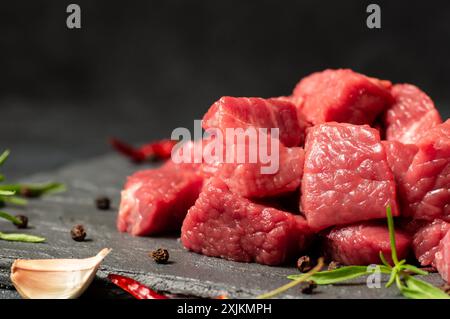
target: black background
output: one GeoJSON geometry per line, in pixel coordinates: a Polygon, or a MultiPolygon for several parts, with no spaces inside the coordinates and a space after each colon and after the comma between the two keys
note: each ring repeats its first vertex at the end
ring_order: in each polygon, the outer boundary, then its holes
{"type": "Polygon", "coordinates": [[[11,148],[14,153],[6,171],[13,178],[110,151],[106,141],[109,136],[116,136],[136,142],[168,136],[176,126],[192,127],[194,119],[200,119],[209,106],[222,95],[266,97],[289,94],[297,81],[308,73],[326,68],[348,67],[360,72],[398,82],[407,82],[417,84],[434,99],[444,118],[450,116],[450,1],[317,1],[233,0],[221,1],[213,0],[105,1],[20,0],[4,2],[0,4],[0,119],[0,147],[11,148]],[[366,6],[372,2],[380,4],[382,11],[382,30],[371,30],[366,27],[366,6]],[[82,13],[82,30],[66,28],[66,6],[73,2],[80,4],[82,13]]]}

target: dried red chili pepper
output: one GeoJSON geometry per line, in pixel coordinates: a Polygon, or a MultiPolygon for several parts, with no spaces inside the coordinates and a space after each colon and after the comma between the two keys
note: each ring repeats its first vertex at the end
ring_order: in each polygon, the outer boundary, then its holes
{"type": "Polygon", "coordinates": [[[110,142],[110,143],[113,147],[116,150],[120,153],[124,155],[137,162],[141,162],[145,160],[145,156],[143,152],[138,149],[137,149],[132,146],[117,139],[111,137],[110,142]]]}
{"type": "Polygon", "coordinates": [[[116,150],[136,162],[141,162],[152,159],[162,160],[170,158],[172,149],[177,142],[172,140],[166,139],[150,143],[145,144],[139,147],[135,147],[115,138],[111,138],[110,143],[116,150]]]}
{"type": "Polygon", "coordinates": [[[125,291],[129,293],[137,299],[170,299],[163,295],[159,294],[153,290],[135,280],[131,278],[115,274],[108,274],[108,278],[111,282],[119,287],[125,291]]]}
{"type": "Polygon", "coordinates": [[[167,139],[165,139],[158,142],[150,144],[152,146],[154,153],[157,158],[166,159],[170,158],[171,157],[171,153],[173,148],[178,141],[171,140],[167,139]]]}

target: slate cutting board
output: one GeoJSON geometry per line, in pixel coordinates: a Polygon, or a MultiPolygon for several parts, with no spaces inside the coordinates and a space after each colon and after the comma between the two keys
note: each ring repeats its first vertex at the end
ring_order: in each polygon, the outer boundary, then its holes
{"type": "MultiPolygon", "coordinates": [[[[31,201],[26,208],[8,208],[9,212],[26,214],[30,220],[31,228],[24,231],[44,236],[48,239],[44,244],[31,244],[0,241],[0,286],[11,287],[9,272],[13,260],[17,258],[81,258],[93,256],[103,248],[109,247],[114,250],[104,261],[98,273],[98,277],[87,292],[88,297],[116,297],[125,295],[112,291],[106,277],[108,273],[117,273],[132,277],[157,290],[197,297],[213,297],[225,294],[235,298],[250,298],[278,287],[288,282],[286,275],[299,273],[294,267],[272,267],[255,264],[239,263],[207,257],[186,251],[182,246],[177,235],[154,238],[133,237],[116,231],[115,223],[121,188],[127,175],[145,167],[134,165],[115,154],[110,154],[77,164],[67,166],[57,171],[35,175],[24,181],[31,182],[57,181],[65,183],[68,188],[67,192],[31,201]],[[162,247],[169,249],[171,263],[164,265],[155,264],[148,255],[149,251],[162,247]],[[69,233],[72,226],[79,222],[86,226],[88,234],[87,241],[79,243],[72,240],[69,233]],[[94,204],[94,198],[99,195],[106,195],[113,199],[113,208],[108,211],[97,210],[94,204]]],[[[288,298],[394,298],[401,297],[395,288],[368,289],[363,278],[344,284],[319,287],[314,295],[303,295],[298,287],[279,297],[288,298]]],[[[427,277],[433,283],[439,286],[443,283],[438,274],[433,274],[427,277]]],[[[8,298],[19,297],[14,291],[2,291],[0,298],[8,298]]],[[[16,231],[15,227],[5,222],[0,222],[2,231],[16,231]]]]}

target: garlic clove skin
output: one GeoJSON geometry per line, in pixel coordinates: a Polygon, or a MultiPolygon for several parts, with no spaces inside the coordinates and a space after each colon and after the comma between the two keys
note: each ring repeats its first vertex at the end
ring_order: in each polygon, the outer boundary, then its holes
{"type": "Polygon", "coordinates": [[[57,259],[25,260],[19,259],[14,262],[11,268],[11,280],[16,289],[23,298],[30,299],[71,299],[79,297],[87,288],[92,282],[101,263],[106,256],[110,253],[111,249],[105,248],[99,252],[96,256],[83,259],[57,259]]]}

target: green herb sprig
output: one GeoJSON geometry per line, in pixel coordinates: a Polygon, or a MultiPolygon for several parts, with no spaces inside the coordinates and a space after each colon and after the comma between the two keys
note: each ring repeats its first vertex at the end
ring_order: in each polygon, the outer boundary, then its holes
{"type": "Polygon", "coordinates": [[[262,294],[256,297],[256,299],[268,299],[280,294],[293,287],[314,277],[314,275],[318,273],[323,267],[324,263],[323,262],[323,258],[319,258],[317,265],[312,269],[308,272],[299,276],[289,283],[271,291],[267,293],[262,294]]]}
{"type": "MultiPolygon", "coordinates": [[[[65,189],[64,185],[59,183],[47,183],[45,184],[6,184],[0,185],[0,205],[10,204],[23,206],[27,204],[27,200],[22,197],[37,197],[52,193],[64,191],[65,189]]],[[[34,243],[38,243],[46,241],[44,237],[37,236],[19,233],[6,233],[0,232],[0,240],[14,241],[34,243]]],[[[0,211],[0,218],[11,222],[16,225],[19,225],[23,222],[13,215],[0,211]]],[[[7,150],[0,155],[0,166],[3,165],[9,156],[10,152],[11,151],[7,150]]],[[[5,179],[4,175],[0,174],[0,181],[4,181],[5,179]]]]}
{"type": "Polygon", "coordinates": [[[406,297],[414,299],[450,299],[450,296],[438,288],[426,282],[413,277],[411,274],[423,275],[427,275],[428,273],[412,265],[406,264],[406,260],[398,260],[396,248],[394,223],[390,206],[388,206],[386,210],[390,239],[392,258],[394,265],[393,267],[389,265],[384,257],[382,252],[380,252],[380,259],[386,267],[390,269],[391,273],[389,280],[386,285],[387,288],[395,282],[401,293],[406,297]]]}
{"type": "Polygon", "coordinates": [[[33,243],[40,243],[45,242],[46,238],[38,236],[20,233],[4,233],[0,232],[0,238],[1,240],[10,241],[22,242],[33,243]]]}
{"type": "MultiPolygon", "coordinates": [[[[404,297],[415,299],[450,299],[450,296],[438,288],[426,282],[414,277],[412,274],[417,275],[425,275],[429,274],[413,265],[406,264],[406,260],[399,261],[397,254],[395,236],[394,222],[390,205],[386,209],[387,221],[389,232],[391,251],[391,257],[394,264],[392,267],[380,251],[380,257],[383,265],[377,265],[382,273],[391,275],[385,287],[390,287],[394,282],[404,297]]],[[[335,270],[318,272],[312,275],[309,279],[320,285],[334,284],[346,281],[350,279],[358,278],[368,274],[367,266],[345,266],[335,270]]],[[[292,280],[296,280],[304,275],[291,275],[287,277],[292,280]]]]}
{"type": "MultiPolygon", "coordinates": [[[[55,193],[62,192],[66,190],[65,185],[60,183],[48,182],[50,183],[34,184],[4,184],[0,185],[0,206],[4,206],[6,204],[11,204],[19,206],[23,206],[27,204],[25,197],[38,197],[55,193]]],[[[0,156],[0,166],[2,166],[8,158],[10,154],[10,150],[5,150],[0,156]]],[[[4,181],[5,179],[4,175],[0,174],[0,181],[4,181]]]]}

